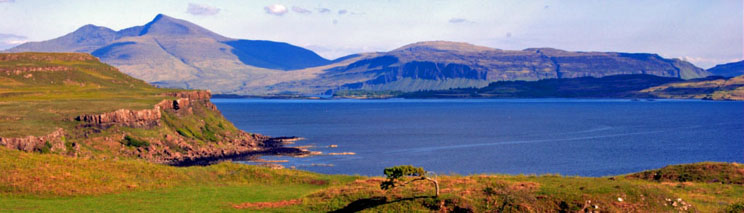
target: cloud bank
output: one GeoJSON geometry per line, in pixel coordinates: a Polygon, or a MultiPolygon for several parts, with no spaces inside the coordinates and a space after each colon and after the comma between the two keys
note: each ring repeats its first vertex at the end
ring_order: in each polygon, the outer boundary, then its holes
{"type": "Polygon", "coordinates": [[[319,13],[330,13],[331,11],[330,9],[326,8],[319,8],[317,9],[319,13]]]}
{"type": "Polygon", "coordinates": [[[295,6],[293,6],[292,8],[292,12],[293,11],[300,14],[310,14],[313,12],[309,10],[301,7],[295,6]]]}
{"type": "Polygon", "coordinates": [[[0,33],[0,50],[2,50],[10,48],[24,43],[28,41],[26,36],[17,35],[13,34],[4,34],[0,33]]]}
{"type": "Polygon", "coordinates": [[[449,21],[449,23],[455,24],[468,23],[473,23],[475,22],[462,18],[451,18],[449,21]]]}
{"type": "Polygon", "coordinates": [[[219,13],[220,9],[212,6],[199,4],[189,3],[187,11],[187,13],[194,15],[201,16],[210,16],[215,15],[219,13]]]}
{"type": "Polygon", "coordinates": [[[271,5],[264,7],[265,12],[268,14],[280,16],[282,16],[288,12],[288,10],[286,6],[279,4],[274,4],[272,5],[271,5]]]}

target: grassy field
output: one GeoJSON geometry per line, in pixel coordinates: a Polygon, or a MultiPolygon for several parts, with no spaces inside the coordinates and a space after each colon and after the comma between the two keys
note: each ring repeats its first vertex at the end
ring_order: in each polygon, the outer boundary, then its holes
{"type": "Polygon", "coordinates": [[[317,212],[361,210],[370,211],[428,211],[449,210],[539,212],[580,211],[584,209],[614,212],[667,212],[686,211],[719,212],[744,202],[744,186],[739,182],[744,180],[744,166],[739,164],[705,163],[669,167],[626,176],[594,178],[584,177],[563,177],[555,175],[495,175],[439,176],[442,196],[435,199],[432,184],[420,182],[386,191],[379,187],[384,178],[337,175],[325,175],[290,169],[273,169],[227,162],[205,167],[176,167],[154,164],[140,160],[105,160],[83,159],[50,154],[29,153],[0,147],[0,211],[47,211],[64,212],[95,211],[133,211],[156,212],[169,211],[214,212],[238,211],[317,212]],[[681,182],[680,176],[691,177],[681,182]],[[664,178],[652,179],[657,174],[664,178]]]}
{"type": "Polygon", "coordinates": [[[20,59],[0,61],[0,69],[8,72],[0,72],[0,122],[0,137],[13,137],[31,135],[42,135],[50,132],[57,127],[65,127],[71,125],[69,119],[78,115],[108,112],[123,108],[128,109],[142,109],[151,108],[160,101],[166,98],[160,94],[173,90],[156,88],[143,81],[130,77],[107,65],[100,62],[96,59],[83,54],[43,53],[19,53],[20,59]],[[38,69],[34,71],[25,70],[20,73],[11,72],[24,69],[38,69]],[[78,56],[74,60],[61,60],[78,56]]]}

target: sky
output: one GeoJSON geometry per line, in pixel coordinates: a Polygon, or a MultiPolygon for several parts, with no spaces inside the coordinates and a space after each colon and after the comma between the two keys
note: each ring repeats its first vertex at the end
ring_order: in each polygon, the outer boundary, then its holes
{"type": "Polygon", "coordinates": [[[664,57],[683,59],[703,68],[744,59],[742,0],[563,0],[427,0],[328,0],[252,0],[248,1],[226,0],[135,0],[119,1],[97,0],[0,0],[0,51],[28,41],[38,41],[52,39],[71,32],[86,24],[104,26],[116,30],[148,23],[159,13],[192,22],[222,35],[233,38],[282,41],[310,49],[324,57],[331,59],[354,53],[388,51],[413,42],[439,40],[465,42],[499,49],[518,50],[535,47],[550,47],[573,51],[600,51],[657,53],[664,57]]]}

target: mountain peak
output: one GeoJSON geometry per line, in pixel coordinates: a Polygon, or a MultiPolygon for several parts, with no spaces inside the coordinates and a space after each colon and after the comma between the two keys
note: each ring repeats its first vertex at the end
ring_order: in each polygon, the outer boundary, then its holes
{"type": "Polygon", "coordinates": [[[470,52],[493,51],[498,49],[487,47],[474,45],[469,43],[462,42],[442,41],[425,41],[423,42],[418,42],[406,45],[402,47],[396,49],[392,52],[399,51],[404,51],[427,50],[440,50],[447,51],[470,52]]]}
{"type": "Polygon", "coordinates": [[[157,14],[153,20],[143,26],[139,34],[140,36],[145,35],[157,35],[180,36],[204,36],[213,38],[220,41],[229,39],[185,20],[175,18],[162,14],[157,14]]]}
{"type": "Polygon", "coordinates": [[[72,33],[75,34],[80,34],[99,33],[113,33],[116,31],[114,31],[109,28],[95,25],[91,24],[87,24],[79,28],[72,33]]]}

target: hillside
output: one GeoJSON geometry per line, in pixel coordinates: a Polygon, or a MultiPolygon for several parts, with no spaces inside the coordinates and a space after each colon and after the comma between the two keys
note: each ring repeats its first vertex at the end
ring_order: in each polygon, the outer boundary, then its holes
{"type": "Polygon", "coordinates": [[[712,77],[701,79],[697,79],[684,82],[672,83],[662,85],[642,90],[641,93],[647,94],[663,98],[688,99],[692,98],[697,99],[722,100],[744,100],[744,75],[731,78],[717,77],[712,77]]]}
{"type": "Polygon", "coordinates": [[[520,80],[531,81],[556,78],[599,77],[624,74],[643,74],[688,79],[706,77],[709,73],[685,61],[663,58],[656,54],[641,53],[593,52],[574,52],[548,48],[533,48],[522,50],[504,50],[458,42],[436,41],[412,43],[388,52],[354,54],[331,61],[323,58],[309,50],[282,42],[236,39],[223,36],[190,22],[160,14],[147,24],[115,31],[105,27],[86,25],[71,33],[52,40],[26,43],[7,50],[11,52],[82,52],[89,53],[118,68],[124,73],[162,87],[194,89],[208,89],[219,94],[262,95],[294,95],[329,94],[344,90],[387,91],[401,91],[405,92],[486,86],[491,82],[520,80]]]}
{"type": "Polygon", "coordinates": [[[740,184],[744,167],[739,164],[717,163],[703,163],[680,165],[623,176],[594,178],[582,177],[563,177],[555,175],[444,175],[437,177],[441,190],[441,196],[434,198],[432,186],[427,182],[417,182],[386,191],[379,188],[384,178],[337,175],[324,175],[288,169],[273,169],[227,162],[204,167],[173,167],[129,160],[95,160],[25,152],[0,147],[0,170],[12,175],[0,175],[0,211],[37,211],[50,212],[105,211],[113,209],[120,211],[170,212],[175,211],[222,212],[254,211],[269,212],[344,212],[359,211],[388,212],[434,211],[447,212],[574,212],[582,211],[621,212],[736,212],[744,209],[744,186],[740,184]],[[646,179],[646,175],[664,177],[646,179]],[[691,177],[686,179],[676,177],[691,177]]]}
{"type": "Polygon", "coordinates": [[[331,62],[306,49],[282,42],[247,40],[228,38],[186,21],[159,14],[150,22],[142,26],[137,26],[115,31],[105,27],[86,25],[73,32],[58,38],[46,41],[25,43],[6,51],[13,52],[79,52],[90,53],[106,63],[114,66],[133,77],[167,87],[207,89],[221,93],[228,93],[246,81],[267,77],[280,78],[286,70],[290,70],[323,65],[331,62]]]}
{"type": "Polygon", "coordinates": [[[502,81],[492,83],[485,87],[479,88],[462,88],[445,90],[421,91],[401,94],[397,97],[412,98],[653,98],[654,96],[638,92],[644,89],[669,83],[685,81],[678,78],[661,77],[650,75],[636,74],[634,75],[621,75],[607,76],[599,78],[591,77],[587,77],[563,79],[545,79],[537,81],[502,81]]]}
{"type": "Polygon", "coordinates": [[[665,59],[655,54],[637,53],[593,52],[572,52],[547,48],[537,48],[521,50],[503,50],[456,42],[436,41],[410,44],[386,53],[367,54],[362,57],[357,57],[354,62],[347,65],[335,66],[331,65],[315,78],[298,81],[282,83],[272,86],[275,91],[294,91],[298,93],[331,93],[344,90],[395,91],[410,92],[420,90],[438,90],[454,88],[483,87],[493,82],[522,80],[533,81],[544,79],[561,79],[585,77],[601,77],[613,75],[644,74],[665,77],[688,79],[704,77],[710,75],[705,71],[687,62],[676,59],[665,59]]]}
{"type": "MultiPolygon", "coordinates": [[[[137,158],[159,163],[177,164],[195,162],[200,160],[274,150],[281,147],[282,141],[261,135],[246,133],[235,128],[231,122],[227,121],[210,101],[210,93],[206,91],[194,91],[157,88],[120,72],[115,68],[102,63],[89,54],[77,53],[0,53],[0,124],[0,146],[31,152],[51,153],[88,158],[137,158]]],[[[286,149],[291,152],[303,153],[299,150],[286,149]]]]}
{"type": "Polygon", "coordinates": [[[744,61],[740,61],[738,62],[734,62],[725,64],[721,64],[717,65],[714,67],[707,70],[712,75],[714,75],[726,77],[733,77],[737,76],[744,75],[744,61]]]}

